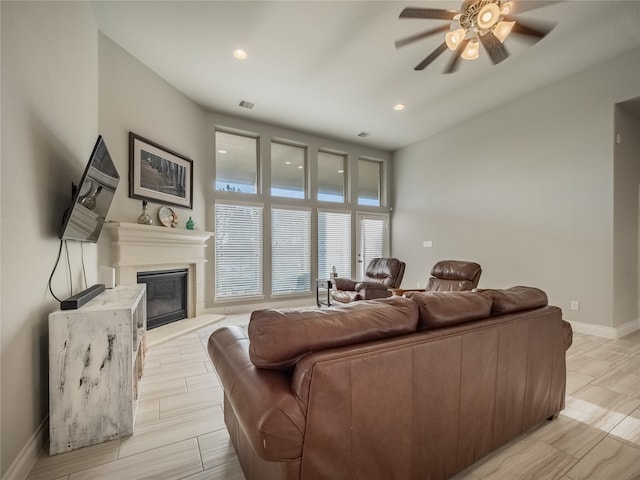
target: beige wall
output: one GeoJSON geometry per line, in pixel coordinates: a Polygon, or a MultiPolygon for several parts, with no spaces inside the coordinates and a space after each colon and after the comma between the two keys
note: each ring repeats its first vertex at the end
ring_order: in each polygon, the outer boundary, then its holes
{"type": "Polygon", "coordinates": [[[623,102],[615,107],[615,129],[616,141],[614,145],[614,242],[613,317],[616,327],[624,327],[627,322],[638,317],[638,253],[639,243],[638,232],[640,172],[640,116],[632,113],[623,102]]]}
{"type": "MultiPolygon", "coordinates": [[[[1,13],[2,110],[1,265],[1,399],[1,478],[19,478],[34,452],[28,446],[39,448],[39,433],[48,412],[47,315],[59,305],[48,292],[47,282],[57,256],[59,244],[57,237],[63,213],[70,199],[72,181],[78,182],[98,133],[98,48],[96,26],[91,6],[85,2],[0,2],[1,13]]],[[[86,245],[84,251],[89,285],[96,282],[96,246],[86,245]]],[[[80,250],[77,244],[69,244],[74,287],[78,289],[81,276],[80,250]]],[[[62,264],[53,279],[53,289],[62,299],[70,295],[62,264]]]]}
{"type": "Polygon", "coordinates": [[[614,196],[614,103],[640,95],[640,51],[636,50],[549,86],[396,152],[394,157],[395,191],[393,226],[393,254],[408,262],[403,285],[408,288],[424,283],[431,267],[438,259],[459,258],[479,261],[484,266],[480,286],[501,288],[521,284],[538,286],[548,292],[550,301],[564,309],[564,318],[593,327],[602,334],[615,333],[613,328],[637,318],[614,319],[613,298],[614,263],[613,222],[614,196]],[[570,311],[570,300],[580,301],[580,311],[570,311]],[[422,248],[422,240],[433,240],[433,248],[422,248]]]}
{"type": "MultiPolygon", "coordinates": [[[[183,228],[190,215],[200,229],[204,226],[206,209],[205,192],[208,185],[206,181],[206,116],[204,110],[183,95],[106,36],[99,34],[99,69],[100,73],[99,106],[99,128],[107,143],[117,168],[122,178],[108,216],[109,220],[135,223],[141,212],[141,200],[129,198],[129,145],[128,135],[130,131],[185,156],[193,161],[193,210],[172,206],[178,217],[178,226],[183,228]]],[[[110,236],[106,234],[101,236],[99,243],[99,265],[111,265],[110,236]]],[[[161,204],[150,201],[148,207],[154,223],[159,224],[157,212],[161,204]]]]}

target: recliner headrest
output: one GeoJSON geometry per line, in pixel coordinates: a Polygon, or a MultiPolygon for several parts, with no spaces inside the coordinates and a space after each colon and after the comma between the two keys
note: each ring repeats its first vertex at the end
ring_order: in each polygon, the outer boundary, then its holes
{"type": "Polygon", "coordinates": [[[466,280],[473,281],[481,272],[481,267],[478,263],[465,261],[451,260],[444,260],[436,263],[431,270],[431,275],[438,278],[449,280],[466,280]]]}
{"type": "Polygon", "coordinates": [[[367,267],[365,275],[370,278],[381,279],[389,278],[396,275],[401,267],[401,262],[395,258],[373,258],[367,267]]]}

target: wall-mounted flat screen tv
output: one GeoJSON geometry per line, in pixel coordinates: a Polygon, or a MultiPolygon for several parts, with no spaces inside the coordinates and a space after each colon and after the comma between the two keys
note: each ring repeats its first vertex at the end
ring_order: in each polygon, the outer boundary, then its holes
{"type": "Polygon", "coordinates": [[[73,190],[71,206],[65,214],[63,225],[59,238],[65,240],[72,240],[86,242],[97,242],[115,193],[120,177],[112,160],[102,136],[99,135],[87,164],[79,185],[73,190]]]}

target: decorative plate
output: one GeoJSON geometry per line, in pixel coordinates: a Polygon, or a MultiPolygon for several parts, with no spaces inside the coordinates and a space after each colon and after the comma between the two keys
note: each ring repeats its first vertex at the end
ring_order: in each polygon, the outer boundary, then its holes
{"type": "Polygon", "coordinates": [[[177,223],[178,218],[174,211],[170,207],[162,206],[158,212],[158,217],[161,224],[168,227],[175,227],[177,223]]]}

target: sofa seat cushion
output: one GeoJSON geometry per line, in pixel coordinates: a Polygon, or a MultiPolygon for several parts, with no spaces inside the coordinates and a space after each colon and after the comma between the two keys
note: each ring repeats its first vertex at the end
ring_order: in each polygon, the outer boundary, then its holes
{"type": "Polygon", "coordinates": [[[502,315],[542,307],[548,305],[548,299],[545,292],[535,287],[519,286],[515,286],[507,289],[475,289],[476,292],[489,296],[492,300],[491,315],[502,315]]]}
{"type": "Polygon", "coordinates": [[[358,302],[339,307],[309,310],[295,309],[263,309],[252,312],[248,328],[250,342],[249,353],[252,363],[259,368],[286,370],[292,368],[300,358],[314,351],[371,341],[415,332],[418,321],[418,308],[416,303],[401,297],[392,297],[384,299],[358,302]]]}
{"type": "Polygon", "coordinates": [[[491,297],[470,291],[450,292],[408,292],[404,295],[419,306],[419,317],[418,330],[421,330],[444,327],[486,318],[490,316],[492,302],[491,297]]]}

